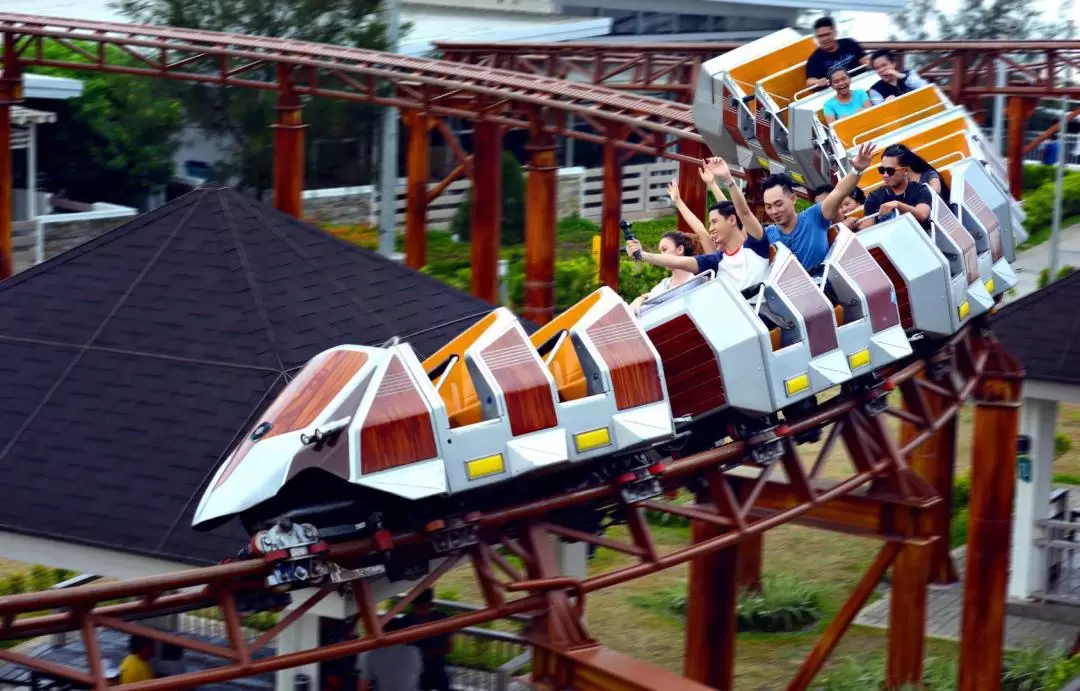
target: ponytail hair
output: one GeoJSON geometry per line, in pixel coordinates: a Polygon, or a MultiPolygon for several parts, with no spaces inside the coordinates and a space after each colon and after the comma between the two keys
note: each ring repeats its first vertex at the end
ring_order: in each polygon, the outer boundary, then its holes
{"type": "Polygon", "coordinates": [[[677,231],[670,231],[663,234],[661,239],[668,239],[672,241],[676,247],[682,247],[684,252],[684,256],[691,256],[700,255],[703,250],[699,240],[696,236],[677,231]]]}

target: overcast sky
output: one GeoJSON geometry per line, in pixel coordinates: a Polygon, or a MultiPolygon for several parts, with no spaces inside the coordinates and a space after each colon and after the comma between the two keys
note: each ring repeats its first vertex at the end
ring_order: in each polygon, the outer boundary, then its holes
{"type": "MultiPolygon", "coordinates": [[[[837,18],[846,33],[858,39],[867,41],[886,40],[890,38],[895,28],[889,15],[873,12],[857,13],[837,13],[837,18]]],[[[1053,17],[1059,12],[1062,5],[1061,0],[1034,0],[1031,4],[1032,9],[1048,17],[1053,17]]],[[[939,0],[937,6],[947,12],[953,12],[960,4],[959,0],[939,0]]],[[[1074,5],[1070,13],[1073,20],[1080,26],[1080,0],[1074,0],[1074,5]]]]}

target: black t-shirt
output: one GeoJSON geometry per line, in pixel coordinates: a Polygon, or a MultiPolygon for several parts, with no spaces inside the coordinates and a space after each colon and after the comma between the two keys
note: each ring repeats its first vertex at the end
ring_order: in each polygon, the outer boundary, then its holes
{"type": "MultiPolygon", "coordinates": [[[[887,202],[897,200],[914,208],[921,203],[932,207],[933,199],[933,192],[925,185],[921,183],[909,183],[901,195],[896,195],[889,189],[883,186],[875,190],[868,195],[864,204],[864,216],[871,216],[877,213],[882,205],[887,202]]],[[[883,222],[895,214],[891,214],[887,217],[878,217],[877,222],[883,222]]],[[[925,229],[930,230],[929,219],[921,224],[925,229]]]]}
{"type": "Polygon", "coordinates": [[[829,71],[835,66],[841,66],[850,72],[858,66],[860,61],[866,54],[861,45],[855,40],[848,38],[837,39],[837,51],[828,53],[819,47],[811,54],[806,64],[806,79],[823,79],[827,77],[829,71]]]}

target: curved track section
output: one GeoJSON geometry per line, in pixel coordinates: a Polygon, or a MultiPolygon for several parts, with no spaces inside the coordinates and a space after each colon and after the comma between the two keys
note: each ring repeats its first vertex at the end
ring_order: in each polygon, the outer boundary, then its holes
{"type": "Polygon", "coordinates": [[[224,664],[213,669],[134,684],[132,688],[161,691],[185,688],[280,670],[453,631],[516,614],[536,614],[529,636],[540,645],[570,646],[590,641],[580,622],[587,594],[688,562],[785,523],[797,522],[900,542],[921,538],[918,518],[941,501],[930,486],[907,467],[906,455],[949,422],[1001,353],[1000,347],[983,324],[972,324],[928,353],[897,365],[884,375],[887,390],[897,389],[906,409],[877,411],[858,391],[843,387],[812,416],[791,425],[780,461],[762,467],[752,463],[742,441],[669,461],[660,479],[666,492],[689,488],[698,500],[693,505],[658,499],[624,503],[615,484],[594,486],[465,518],[476,527],[476,542],[452,549],[436,547],[433,533],[396,533],[389,542],[366,539],[330,545],[329,559],[347,569],[374,555],[429,555],[437,566],[388,612],[379,613],[371,581],[357,576],[324,586],[254,641],[243,640],[239,613],[267,608],[270,594],[262,584],[275,565],[267,559],[244,560],[156,577],[0,598],[0,640],[18,639],[61,631],[81,631],[89,657],[89,673],[0,648],[0,659],[101,689],[107,682],[95,632],[96,626],[142,634],[221,657],[224,664]],[[327,595],[342,588],[352,590],[367,634],[359,639],[263,659],[252,655],[327,595]],[[486,607],[430,624],[385,633],[384,626],[452,567],[470,561],[486,607]],[[230,641],[228,648],[202,643],[139,625],[136,619],[212,606],[221,607],[230,641]],[[560,575],[548,536],[585,541],[629,556],[608,570],[578,581],[560,575]],[[668,513],[719,526],[723,531],[716,537],[665,552],[655,542],[643,514],[647,510],[668,513]],[[578,532],[561,519],[575,511],[598,511],[619,515],[629,528],[627,541],[578,532]],[[814,427],[828,431],[811,464],[799,458],[793,436],[814,427]],[[843,479],[825,471],[838,441],[846,448],[852,471],[843,479]],[[917,429],[917,435],[901,448],[885,422],[890,415],[917,429]]]}
{"type": "Polygon", "coordinates": [[[0,13],[0,30],[20,64],[149,76],[191,82],[277,91],[283,79],[291,80],[296,93],[416,110],[435,115],[492,121],[512,127],[529,127],[537,118],[554,132],[601,144],[602,135],[567,130],[550,122],[558,113],[571,113],[592,122],[622,126],[639,135],[640,142],[617,141],[617,147],[682,160],[695,160],[667,150],[665,136],[700,142],[688,105],[549,76],[525,75],[515,71],[308,42],[158,26],[59,19],[29,15],[0,13]],[[69,59],[45,58],[45,42],[68,49],[69,59]]]}

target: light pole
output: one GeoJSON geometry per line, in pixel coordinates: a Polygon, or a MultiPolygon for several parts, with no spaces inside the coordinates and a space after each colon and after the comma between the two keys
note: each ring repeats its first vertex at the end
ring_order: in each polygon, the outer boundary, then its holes
{"type": "MultiPolygon", "coordinates": [[[[379,252],[388,258],[394,254],[396,235],[396,193],[398,153],[398,116],[397,109],[389,106],[383,110],[380,182],[379,187],[380,210],[379,219],[379,252]]],[[[389,51],[396,52],[399,41],[401,0],[383,0],[386,19],[389,51]]]]}

